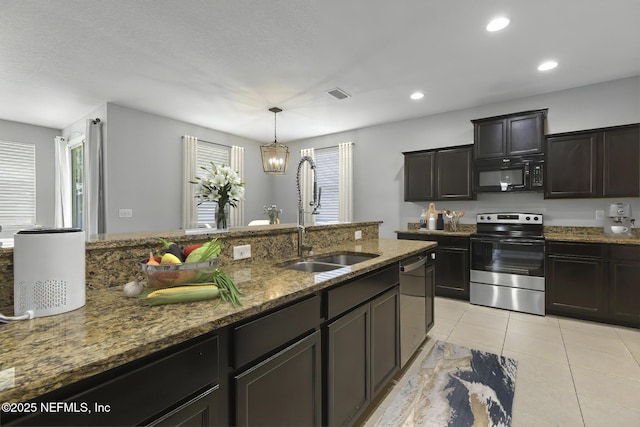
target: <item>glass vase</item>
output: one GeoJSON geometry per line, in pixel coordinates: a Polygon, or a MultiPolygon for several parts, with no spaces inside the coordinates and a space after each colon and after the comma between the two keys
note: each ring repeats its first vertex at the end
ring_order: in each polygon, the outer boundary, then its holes
{"type": "Polygon", "coordinates": [[[215,215],[216,227],[219,230],[228,230],[229,212],[229,204],[219,205],[218,204],[215,215]]]}

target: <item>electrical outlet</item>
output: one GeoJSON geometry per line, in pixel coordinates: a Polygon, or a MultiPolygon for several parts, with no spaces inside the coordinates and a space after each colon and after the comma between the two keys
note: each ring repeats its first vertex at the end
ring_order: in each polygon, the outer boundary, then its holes
{"type": "Polygon", "coordinates": [[[595,219],[598,220],[603,220],[604,218],[604,210],[596,210],[595,213],[595,219]]]}
{"type": "Polygon", "coordinates": [[[246,259],[251,257],[251,245],[242,245],[240,246],[234,246],[233,248],[234,260],[246,259]]]}
{"type": "Polygon", "coordinates": [[[122,218],[132,218],[133,214],[133,213],[132,209],[126,209],[122,208],[120,209],[119,210],[119,217],[122,218]]]}
{"type": "Polygon", "coordinates": [[[356,232],[355,230],[355,240],[363,239],[362,238],[362,232],[361,230],[357,230],[356,232]]]}

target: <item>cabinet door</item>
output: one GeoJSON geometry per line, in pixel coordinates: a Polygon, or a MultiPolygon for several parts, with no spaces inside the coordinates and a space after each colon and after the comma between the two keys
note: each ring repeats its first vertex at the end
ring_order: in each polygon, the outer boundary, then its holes
{"type": "Polygon", "coordinates": [[[570,315],[592,319],[600,319],[604,317],[606,309],[605,298],[605,277],[603,273],[603,266],[604,262],[601,258],[573,257],[549,255],[548,259],[546,289],[546,311],[553,314],[570,315]]]}
{"type": "Polygon", "coordinates": [[[469,300],[469,264],[468,255],[469,251],[465,249],[456,248],[438,247],[436,251],[436,270],[435,275],[436,279],[435,290],[435,294],[439,296],[449,297],[469,300]]]}
{"type": "Polygon", "coordinates": [[[435,152],[425,152],[405,153],[404,166],[404,197],[405,201],[422,201],[435,199],[435,152]]]}
{"type": "Polygon", "coordinates": [[[525,115],[512,117],[508,119],[507,130],[507,137],[506,156],[512,156],[538,154],[542,153],[544,148],[544,115],[541,113],[534,113],[525,115]]]}
{"type": "Polygon", "coordinates": [[[507,148],[506,142],[507,138],[507,119],[503,118],[489,121],[474,122],[474,159],[495,158],[504,156],[507,148]]]}
{"type": "Polygon", "coordinates": [[[235,377],[236,403],[236,425],[268,426],[285,425],[299,425],[312,426],[321,424],[322,406],[320,332],[317,331],[255,366],[235,377]]]}
{"type": "Polygon", "coordinates": [[[372,389],[371,394],[372,400],[380,392],[395,373],[400,369],[400,334],[399,311],[399,289],[397,287],[371,301],[370,305],[371,315],[371,342],[370,346],[371,352],[371,381],[372,389]]]}
{"type": "Polygon", "coordinates": [[[370,313],[368,304],[364,304],[328,325],[327,330],[328,349],[327,354],[327,395],[328,425],[333,426],[351,425],[371,401],[370,390],[369,360],[370,348],[369,332],[370,324],[370,313]]]}
{"type": "Polygon", "coordinates": [[[612,260],[609,264],[610,303],[609,312],[610,318],[615,321],[621,321],[630,323],[636,327],[640,327],[640,262],[636,261],[618,260],[612,260]]]}
{"type": "Polygon", "coordinates": [[[580,198],[597,197],[598,192],[597,163],[597,152],[598,138],[597,133],[586,133],[584,134],[568,135],[548,138],[546,149],[545,187],[545,198],[580,198]]]}
{"type": "Polygon", "coordinates": [[[218,421],[217,417],[219,408],[218,400],[219,396],[218,386],[217,386],[206,391],[175,410],[152,423],[149,426],[209,426],[214,426],[218,425],[218,421]]]}
{"type": "Polygon", "coordinates": [[[640,125],[634,126],[617,128],[603,131],[602,144],[603,161],[602,168],[602,197],[640,197],[640,125]]]}
{"type": "Polygon", "coordinates": [[[472,164],[473,156],[472,147],[467,147],[442,150],[437,152],[436,157],[437,182],[436,199],[441,200],[469,200],[474,198],[472,182],[472,164]]]}

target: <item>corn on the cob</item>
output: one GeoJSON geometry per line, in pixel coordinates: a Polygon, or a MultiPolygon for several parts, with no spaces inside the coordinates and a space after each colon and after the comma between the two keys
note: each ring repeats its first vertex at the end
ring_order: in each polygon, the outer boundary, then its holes
{"type": "Polygon", "coordinates": [[[220,297],[221,291],[216,285],[211,284],[209,285],[192,285],[173,287],[160,289],[141,295],[145,304],[150,305],[154,305],[178,303],[184,302],[199,301],[220,297]]]}

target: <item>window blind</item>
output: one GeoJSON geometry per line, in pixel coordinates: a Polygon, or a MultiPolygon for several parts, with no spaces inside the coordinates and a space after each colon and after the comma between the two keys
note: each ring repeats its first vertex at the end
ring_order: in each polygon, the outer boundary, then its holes
{"type": "Polygon", "coordinates": [[[315,149],[316,179],[318,187],[322,188],[321,199],[321,206],[315,220],[315,224],[337,223],[339,216],[339,148],[336,146],[327,148],[315,149]]]}
{"type": "MultiPolygon", "coordinates": [[[[202,141],[198,141],[197,146],[196,162],[197,166],[196,176],[201,176],[206,172],[200,167],[203,167],[210,171],[212,162],[217,166],[230,165],[230,147],[202,141]]],[[[215,214],[216,204],[213,202],[202,202],[198,207],[198,227],[203,227],[207,224],[215,224],[215,214]]]]}
{"type": "Polygon", "coordinates": [[[35,145],[31,144],[4,141],[0,141],[0,225],[4,226],[15,225],[34,225],[36,220],[36,188],[35,145]]]}

